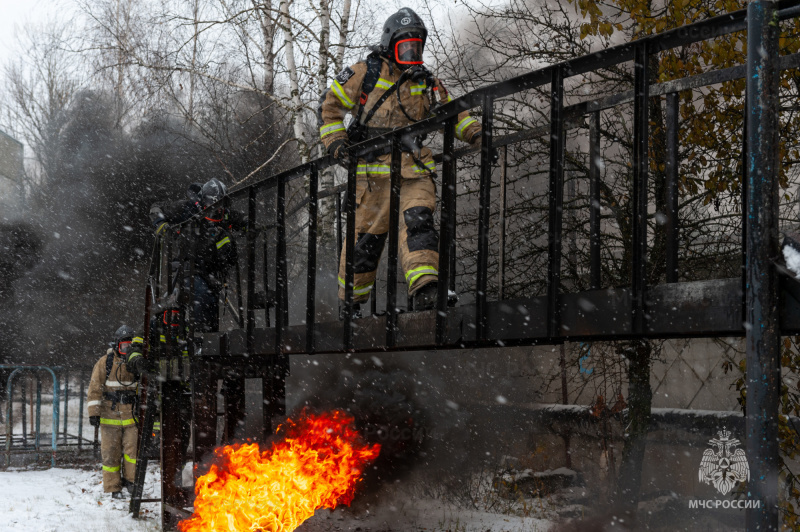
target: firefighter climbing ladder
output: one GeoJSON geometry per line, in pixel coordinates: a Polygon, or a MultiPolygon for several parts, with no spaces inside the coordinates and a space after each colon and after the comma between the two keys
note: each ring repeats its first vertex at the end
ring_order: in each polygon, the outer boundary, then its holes
{"type": "MultiPolygon", "coordinates": [[[[435,117],[353,146],[343,202],[339,188],[320,190],[320,173],[336,163],[327,156],[234,190],[227,201],[245,204],[250,229],[244,236],[244,287],[239,312],[243,325],[221,333],[196,333],[188,294],[180,299],[181,329],[189,339],[186,358],[154,350],[161,368],[158,386],[161,400],[162,527],[169,530],[191,513],[191,493],[175,480],[186,451],[179,405],[187,381],[191,386],[192,450],[196,476],[204,473],[204,461],[218,444],[230,443],[243,407],[243,387],[230,384],[251,376],[262,378],[264,402],[264,439],[272,432],[272,419],[285,413],[285,382],[290,355],[484,347],[643,338],[746,336],[748,371],[763,376],[748,389],[747,452],[751,465],[750,497],[766,502],[759,508],[747,509],[747,530],[777,529],[777,483],[767,480],[778,459],[776,418],[778,413],[780,335],[800,332],[800,283],[772,262],[780,254],[777,236],[778,108],[778,71],[800,67],[800,54],[778,55],[779,20],[800,16],[800,1],[754,1],[742,10],[542,68],[472,92],[439,108],[435,117]],[[685,282],[678,279],[678,93],[745,77],[746,81],[745,129],[742,158],[742,257],[746,259],[742,277],[685,282]],[[546,294],[509,300],[502,295],[492,300],[488,276],[493,180],[491,153],[541,136],[549,146],[546,294]],[[438,309],[431,311],[402,313],[398,307],[398,236],[401,136],[417,136],[444,129],[443,153],[435,157],[442,165],[441,224],[438,309]],[[391,148],[391,188],[385,313],[353,319],[354,236],[357,159],[371,152],[391,148]],[[607,110],[628,114],[632,102],[632,213],[630,281],[627,287],[602,286],[600,211],[600,113],[607,110]],[[447,307],[448,291],[456,288],[457,161],[471,150],[454,148],[456,117],[461,111],[478,108],[482,121],[478,201],[476,274],[471,301],[451,309],[447,307]],[[566,130],[588,132],[590,197],[589,208],[591,289],[572,293],[561,283],[566,130]],[[667,149],[665,234],[666,246],[665,262],[666,283],[647,285],[648,245],[649,101],[664,96],[667,149]],[[746,30],[749,50],[746,64],[657,84],[647,61],[653,54],[746,30]],[[340,246],[346,231],[345,320],[317,322],[317,262],[319,200],[334,195],[338,214],[337,239],[340,246]],[[550,97],[550,123],[504,136],[494,133],[494,104],[537,87],[546,87],[550,97]],[[633,91],[565,105],[565,79],[623,65],[633,63],[633,91]],[[303,210],[307,218],[307,275],[289,278],[287,260],[287,219],[303,210]],[[289,286],[306,294],[304,320],[289,320],[289,286]],[[307,182],[307,201],[287,208],[287,183],[307,182]],[[223,430],[218,432],[217,401],[220,380],[228,380],[221,391],[225,404],[223,430]],[[275,292],[274,322],[268,305],[258,303],[257,290],[275,292]],[[179,379],[173,365],[186,367],[179,379]]],[[[195,219],[159,236],[154,251],[147,291],[145,329],[149,330],[151,313],[173,289],[172,250],[176,241],[198,235],[202,225],[195,219]]],[[[505,170],[500,184],[502,228],[506,227],[505,170]]],[[[505,256],[505,234],[499,254],[505,256]]]]}

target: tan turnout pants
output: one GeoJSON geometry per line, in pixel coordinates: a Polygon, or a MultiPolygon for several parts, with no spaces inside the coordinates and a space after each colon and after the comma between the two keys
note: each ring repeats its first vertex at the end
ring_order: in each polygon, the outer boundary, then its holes
{"type": "Polygon", "coordinates": [[[137,427],[132,418],[130,405],[117,405],[118,410],[123,408],[122,412],[104,407],[101,416],[101,448],[104,492],[108,493],[120,491],[122,487],[121,480],[121,471],[127,481],[133,482],[135,477],[138,437],[137,427]]]}
{"type": "MultiPolygon", "coordinates": [[[[425,285],[438,279],[438,233],[433,224],[433,213],[436,207],[436,189],[430,171],[436,168],[429,149],[425,148],[419,158],[424,168],[415,163],[409,153],[403,153],[401,168],[399,247],[399,258],[408,288],[408,293],[412,294],[425,285]]],[[[390,173],[391,155],[380,156],[374,163],[358,160],[355,217],[356,240],[354,254],[354,302],[361,303],[367,301],[375,282],[377,267],[389,232],[390,200],[390,173]]],[[[338,278],[340,299],[344,299],[346,256],[346,241],[340,259],[338,278]]]]}

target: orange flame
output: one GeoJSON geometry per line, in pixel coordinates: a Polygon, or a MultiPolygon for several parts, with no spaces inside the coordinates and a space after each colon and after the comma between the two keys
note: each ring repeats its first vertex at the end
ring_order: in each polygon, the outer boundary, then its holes
{"type": "Polygon", "coordinates": [[[354,497],[356,486],[366,465],[379,455],[380,445],[367,445],[353,426],[353,418],[340,410],[317,415],[303,412],[297,422],[287,419],[285,439],[274,443],[270,449],[260,452],[258,444],[242,444],[222,447],[215,450],[216,462],[207,474],[197,479],[195,490],[194,515],[178,524],[180,532],[246,531],[291,532],[312,516],[317,509],[334,508],[339,504],[349,505],[354,497]]]}

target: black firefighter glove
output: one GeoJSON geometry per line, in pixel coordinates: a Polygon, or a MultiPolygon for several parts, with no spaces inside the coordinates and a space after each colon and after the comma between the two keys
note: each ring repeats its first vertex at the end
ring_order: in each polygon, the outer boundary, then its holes
{"type": "Polygon", "coordinates": [[[328,148],[328,154],[332,156],[337,161],[339,165],[346,169],[349,167],[350,159],[348,150],[349,146],[349,142],[347,138],[341,138],[333,141],[328,148]]]}
{"type": "Polygon", "coordinates": [[[90,425],[94,427],[98,427],[100,424],[100,416],[90,416],[89,421],[90,421],[90,425]]]}
{"type": "Polygon", "coordinates": [[[131,351],[125,363],[129,371],[138,377],[143,373],[147,371],[147,360],[142,356],[143,348],[143,342],[141,338],[136,338],[131,344],[131,351]]]}
{"type": "MultiPolygon", "coordinates": [[[[480,151],[482,146],[482,136],[481,132],[477,132],[472,137],[469,142],[472,148],[480,151]]],[[[490,161],[492,164],[496,164],[499,160],[499,152],[497,148],[493,146],[489,155],[490,161]]]]}

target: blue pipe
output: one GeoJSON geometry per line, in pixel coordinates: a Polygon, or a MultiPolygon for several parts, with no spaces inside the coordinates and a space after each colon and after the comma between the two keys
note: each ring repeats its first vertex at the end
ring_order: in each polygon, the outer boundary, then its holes
{"type": "MultiPolygon", "coordinates": [[[[36,452],[40,449],[41,409],[41,379],[37,373],[36,380],[36,404],[35,433],[35,440],[34,444],[36,452]]],[[[37,455],[37,462],[40,456],[37,455]]]]}

